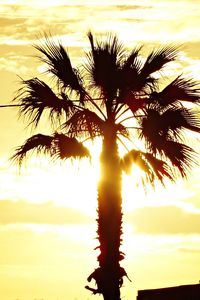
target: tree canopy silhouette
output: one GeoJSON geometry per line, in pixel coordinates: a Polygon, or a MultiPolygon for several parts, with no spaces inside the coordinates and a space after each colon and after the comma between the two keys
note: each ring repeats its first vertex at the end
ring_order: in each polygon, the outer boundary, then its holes
{"type": "Polygon", "coordinates": [[[86,54],[86,60],[84,65],[78,68],[73,66],[68,53],[61,43],[53,40],[50,36],[34,47],[40,52],[40,58],[47,66],[47,73],[53,76],[56,84],[52,88],[39,78],[34,78],[22,81],[22,85],[15,99],[19,105],[19,115],[26,116],[29,125],[37,126],[44,112],[49,112],[49,121],[52,125],[59,121],[60,126],[52,135],[36,134],[26,140],[24,144],[17,148],[12,158],[21,165],[28,153],[34,150],[38,153],[47,154],[54,158],[68,159],[73,157],[80,158],[90,156],[90,152],[83,143],[87,139],[95,140],[97,138],[102,138],[102,147],[100,159],[101,177],[98,184],[98,200],[97,236],[99,243],[98,268],[94,270],[88,278],[89,283],[93,278],[97,285],[97,289],[85,286],[95,294],[99,293],[103,295],[104,300],[120,300],[120,289],[123,283],[123,277],[128,275],[120,263],[124,256],[120,249],[122,241],[122,202],[121,189],[123,172],[129,172],[133,164],[139,165],[140,169],[144,172],[143,184],[154,184],[156,180],[164,184],[165,177],[171,181],[175,181],[178,175],[185,178],[190,170],[197,162],[197,155],[193,148],[185,140],[187,131],[200,133],[200,122],[198,108],[200,101],[200,92],[197,82],[191,78],[185,78],[180,74],[166,85],[162,85],[163,71],[166,66],[177,59],[178,51],[176,47],[170,46],[165,46],[150,52],[145,59],[142,55],[142,47],[136,47],[129,52],[114,34],[109,34],[104,38],[95,39],[90,31],[88,35],[90,49],[86,54]],[[126,140],[134,142],[140,139],[141,149],[135,146],[128,150],[126,140]],[[126,152],[124,156],[120,157],[118,148],[120,143],[125,146],[126,152]]]}

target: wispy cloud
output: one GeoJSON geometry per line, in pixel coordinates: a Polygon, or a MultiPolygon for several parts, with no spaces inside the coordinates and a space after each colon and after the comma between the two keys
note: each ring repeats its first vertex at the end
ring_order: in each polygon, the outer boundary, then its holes
{"type": "MultiPolygon", "coordinates": [[[[73,56],[76,62],[83,52],[88,46],[88,42],[86,36],[86,32],[91,28],[95,34],[103,34],[108,31],[116,32],[125,44],[130,48],[137,43],[144,43],[148,47],[157,46],[161,43],[199,43],[199,37],[198,33],[200,8],[195,1],[186,1],[180,3],[176,1],[152,1],[150,6],[146,1],[121,1],[112,0],[106,1],[74,1],[73,4],[69,1],[48,1],[48,4],[43,5],[40,1],[16,1],[9,2],[1,1],[0,14],[1,17],[0,22],[1,35],[0,39],[1,65],[1,69],[6,69],[12,72],[20,72],[22,76],[32,68],[34,61],[28,66],[27,55],[33,54],[34,50],[29,46],[38,40],[44,32],[51,32],[57,39],[59,36],[64,45],[70,49],[71,56],[73,56]],[[10,51],[15,53],[11,58],[10,53],[6,53],[8,46],[10,51]]],[[[197,68],[193,75],[198,76],[197,68]]],[[[194,70],[195,66],[190,67],[194,70]]]]}
{"type": "Polygon", "coordinates": [[[48,2],[48,14],[46,3],[45,6],[36,1],[28,3],[24,1],[17,2],[12,5],[2,5],[0,10],[1,16],[2,31],[3,35],[11,36],[15,39],[20,41],[35,39],[36,33],[51,29],[60,34],[69,34],[77,32],[82,33],[82,38],[85,31],[91,28],[97,32],[103,32],[108,30],[113,31],[117,29],[118,33],[128,41],[134,40],[153,41],[159,42],[174,41],[178,39],[182,41],[191,40],[198,40],[199,5],[194,2],[191,6],[191,1],[178,3],[174,1],[152,1],[151,5],[147,5],[146,1],[135,1],[133,6],[133,1],[106,1],[104,0],[100,2],[94,1],[84,1],[84,5],[81,1],[74,1],[73,4],[65,1],[48,2]]]}

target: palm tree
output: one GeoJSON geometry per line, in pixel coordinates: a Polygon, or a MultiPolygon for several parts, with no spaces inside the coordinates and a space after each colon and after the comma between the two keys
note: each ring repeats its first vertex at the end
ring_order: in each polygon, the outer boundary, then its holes
{"type": "Polygon", "coordinates": [[[86,55],[86,60],[84,65],[78,68],[73,68],[69,55],[60,42],[54,42],[50,36],[45,36],[45,41],[35,46],[40,53],[40,60],[48,65],[47,72],[52,75],[56,83],[53,90],[43,81],[37,78],[22,80],[22,85],[15,99],[19,105],[19,114],[27,117],[30,125],[37,126],[44,112],[49,112],[49,122],[54,125],[58,120],[60,125],[56,131],[51,135],[36,134],[26,140],[24,144],[17,148],[12,158],[21,165],[29,152],[43,153],[60,159],[90,157],[90,152],[83,143],[88,139],[94,140],[98,138],[102,138],[102,148],[100,158],[101,176],[98,185],[98,201],[97,236],[99,244],[98,268],[94,270],[88,278],[89,283],[93,278],[96,282],[97,288],[85,287],[95,294],[99,293],[103,295],[104,300],[120,300],[120,289],[123,283],[123,277],[128,275],[119,262],[125,258],[120,249],[122,241],[122,202],[121,189],[123,172],[129,172],[134,164],[138,165],[144,174],[142,181],[144,185],[149,184],[153,185],[156,180],[164,185],[165,179],[175,181],[178,175],[184,178],[197,161],[196,152],[186,142],[185,131],[200,132],[200,122],[197,108],[199,103],[200,91],[195,80],[178,76],[162,88],[160,82],[164,75],[163,68],[177,58],[178,50],[172,46],[166,46],[150,52],[146,59],[142,58],[141,51],[142,47],[137,47],[128,52],[115,35],[109,34],[103,39],[95,39],[90,31],[88,35],[90,47],[86,55]],[[125,147],[126,153],[122,158],[119,154],[119,146],[120,142],[125,147]],[[140,148],[136,147],[136,140],[140,140],[140,148]],[[128,149],[128,144],[135,145],[128,149]]]}

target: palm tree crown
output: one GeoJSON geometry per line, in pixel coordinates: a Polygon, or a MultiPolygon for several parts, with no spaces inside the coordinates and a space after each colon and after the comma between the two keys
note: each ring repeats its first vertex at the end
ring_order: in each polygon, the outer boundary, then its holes
{"type": "Polygon", "coordinates": [[[196,132],[200,132],[200,125],[199,114],[194,105],[200,103],[199,96],[199,89],[195,81],[178,76],[160,91],[159,86],[161,76],[156,76],[168,63],[176,60],[178,52],[175,47],[165,47],[156,51],[152,51],[144,61],[140,55],[141,47],[133,49],[130,53],[125,50],[122,44],[118,41],[117,37],[110,34],[105,41],[94,41],[93,35],[89,31],[88,36],[92,49],[87,53],[87,61],[83,68],[78,69],[73,68],[68,54],[61,44],[53,42],[50,38],[46,37],[46,43],[34,47],[44,55],[40,59],[48,65],[48,73],[52,74],[57,81],[56,93],[43,81],[37,78],[22,81],[23,86],[15,99],[20,105],[20,115],[26,115],[29,119],[29,124],[37,125],[44,111],[48,110],[50,121],[59,120],[63,122],[59,129],[64,133],[55,133],[51,136],[45,136],[41,134],[36,135],[27,140],[24,145],[18,148],[14,156],[20,163],[29,150],[38,149],[36,150],[65,158],[76,156],[86,156],[90,153],[77,139],[94,138],[105,135],[110,125],[120,141],[120,135],[130,140],[137,137],[143,141],[147,152],[143,152],[138,149],[132,149],[122,160],[122,167],[126,169],[128,163],[138,163],[143,170],[147,173],[150,181],[157,179],[162,181],[164,177],[173,178],[172,167],[178,170],[182,177],[186,176],[187,172],[195,161],[195,154],[192,148],[184,143],[184,129],[196,132]],[[131,119],[134,125],[131,129],[125,125],[127,119],[131,119]],[[188,108],[187,103],[193,103],[193,108],[188,108]]]}
{"type": "MultiPolygon", "coordinates": [[[[110,34],[103,40],[94,39],[93,34],[89,31],[88,35],[90,49],[86,55],[86,62],[81,68],[73,68],[69,55],[62,45],[53,41],[50,37],[46,37],[46,42],[34,47],[41,53],[41,61],[46,63],[48,67],[47,71],[56,81],[56,86],[54,90],[38,78],[34,78],[22,81],[22,87],[19,91],[15,101],[20,104],[20,115],[25,115],[28,119],[30,125],[37,126],[44,112],[49,112],[49,119],[52,124],[59,122],[59,129],[50,136],[37,134],[29,138],[23,145],[16,149],[13,159],[17,160],[20,165],[31,149],[41,153],[49,154],[54,158],[89,157],[89,151],[82,143],[87,139],[94,139],[102,136],[103,145],[101,158],[102,172],[102,178],[98,188],[98,235],[100,243],[99,268],[88,278],[96,280],[98,287],[97,291],[103,294],[104,299],[120,299],[119,293],[110,295],[102,279],[105,275],[105,270],[111,270],[107,259],[113,263],[117,260],[118,272],[118,287],[122,284],[122,277],[127,274],[118,264],[124,256],[119,250],[114,258],[111,254],[111,245],[119,249],[121,242],[121,195],[121,171],[128,172],[133,163],[138,164],[145,175],[144,184],[148,183],[152,184],[157,180],[163,183],[165,178],[174,181],[178,173],[181,177],[186,177],[189,171],[197,161],[197,155],[190,145],[185,144],[185,131],[200,132],[200,121],[197,107],[200,102],[200,91],[197,84],[194,80],[179,75],[164,87],[160,88],[161,81],[163,77],[163,69],[177,58],[178,54],[176,47],[168,46],[152,51],[145,60],[141,54],[142,47],[137,47],[128,52],[115,35],[110,34]],[[107,210],[107,217],[115,205],[115,200],[118,206],[115,216],[117,220],[116,226],[118,231],[114,233],[113,227],[108,235],[104,229],[112,226],[107,224],[105,210],[107,210]],[[127,149],[125,139],[133,143],[137,139],[144,143],[141,148],[127,149]],[[118,149],[119,142],[126,147],[126,154],[119,158],[118,149]],[[113,174],[116,174],[117,185],[113,187],[113,174]],[[118,235],[118,240],[109,241],[114,234],[118,235]],[[118,189],[118,193],[114,193],[114,188],[118,189]],[[102,268],[103,276],[99,275],[102,268]],[[110,237],[105,239],[106,234],[110,237]],[[110,207],[107,203],[111,203],[110,207]]],[[[116,273],[116,269],[112,271],[116,273]]]]}

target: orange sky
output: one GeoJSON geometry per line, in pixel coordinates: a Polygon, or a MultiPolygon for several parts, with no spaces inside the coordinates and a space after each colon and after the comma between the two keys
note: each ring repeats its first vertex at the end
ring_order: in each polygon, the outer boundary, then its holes
{"type": "MultiPolygon", "coordinates": [[[[18,120],[16,108],[0,108],[0,115],[0,251],[0,299],[5,300],[19,299],[24,300],[42,299],[46,300],[65,299],[94,299],[99,297],[90,295],[84,288],[87,277],[97,265],[96,254],[93,250],[97,244],[95,239],[96,193],[95,185],[98,177],[98,168],[94,159],[94,165],[85,162],[81,165],[74,164],[73,170],[69,162],[50,165],[48,160],[33,158],[19,174],[17,167],[9,163],[8,159],[12,154],[14,148],[23,143],[24,139],[34,133],[26,129],[23,120],[18,120]],[[84,201],[79,199],[86,194],[84,201]]],[[[181,73],[186,76],[190,75],[200,81],[200,39],[199,35],[200,21],[200,2],[194,0],[186,1],[154,1],[115,0],[87,1],[49,0],[45,2],[38,0],[0,0],[0,83],[0,104],[10,103],[19,85],[17,75],[25,79],[38,76],[43,79],[44,66],[33,57],[36,53],[32,46],[43,32],[50,32],[61,39],[71,55],[74,65],[80,64],[88,45],[85,33],[90,29],[97,34],[102,34],[107,30],[117,32],[121,40],[130,48],[138,44],[144,44],[146,51],[164,43],[181,45],[180,58],[165,74],[169,78],[181,73]]],[[[151,191],[146,197],[140,188],[134,187],[131,178],[124,177],[124,203],[125,217],[123,249],[127,255],[123,264],[134,283],[126,281],[122,291],[122,299],[134,299],[138,289],[154,288],[181,284],[198,283],[200,276],[200,206],[199,169],[196,168],[187,182],[178,181],[177,185],[168,185],[166,191],[159,187],[156,192],[151,191]]],[[[38,128],[44,132],[45,123],[38,128]]]]}

